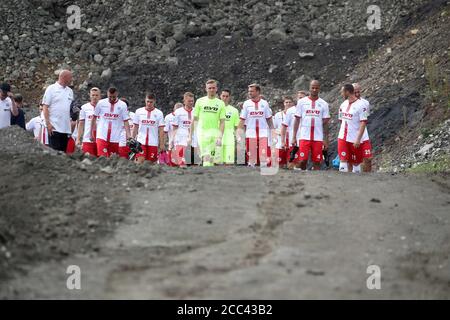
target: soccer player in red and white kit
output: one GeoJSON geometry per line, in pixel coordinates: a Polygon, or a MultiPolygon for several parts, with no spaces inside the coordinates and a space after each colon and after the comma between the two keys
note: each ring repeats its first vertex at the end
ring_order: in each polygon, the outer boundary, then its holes
{"type": "Polygon", "coordinates": [[[275,114],[273,121],[277,136],[276,153],[278,156],[278,162],[280,167],[286,167],[289,161],[290,156],[289,156],[287,148],[285,146],[290,146],[289,139],[290,137],[285,135],[285,142],[283,145],[282,140],[283,124],[285,121],[288,112],[292,107],[295,111],[294,102],[291,97],[284,97],[283,100],[284,110],[281,111],[275,114]]]}
{"type": "Polygon", "coordinates": [[[246,138],[248,166],[253,167],[256,165],[261,165],[261,167],[267,167],[271,165],[271,152],[269,142],[270,136],[276,137],[273,123],[272,114],[269,104],[267,101],[261,98],[261,87],[257,84],[251,84],[248,88],[248,94],[250,99],[244,102],[240,117],[240,122],[238,128],[238,142],[240,142],[242,135],[242,131],[245,125],[246,127],[246,138]]]}
{"type": "MultiPolygon", "coordinates": [[[[362,151],[363,163],[363,172],[368,173],[372,171],[372,160],[373,158],[372,147],[369,136],[368,131],[366,125],[366,129],[362,139],[361,147],[362,151]]],[[[370,115],[370,109],[371,109],[369,101],[361,97],[361,93],[362,89],[359,83],[354,83],[355,96],[366,104],[367,108],[367,112],[368,118],[370,115]]]]}
{"type": "Polygon", "coordinates": [[[96,106],[101,98],[101,92],[99,88],[94,87],[90,91],[90,102],[85,104],[81,107],[79,119],[77,141],[76,139],[76,144],[78,147],[82,147],[82,151],[84,154],[88,154],[95,157],[97,156],[97,144],[95,140],[96,138],[96,130],[91,130],[92,121],[94,117],[94,111],[96,106]],[[92,137],[92,131],[95,134],[92,137]]]}
{"type": "Polygon", "coordinates": [[[128,123],[129,117],[126,103],[118,99],[119,92],[116,88],[112,87],[108,89],[107,94],[108,98],[100,100],[95,108],[94,115],[91,126],[91,138],[96,134],[97,150],[98,157],[102,156],[109,157],[113,154],[119,154],[119,143],[122,126],[125,125],[126,134],[127,140],[131,135],[130,128],[128,123]],[[92,131],[96,128],[96,133],[92,131]]]}
{"type": "Polygon", "coordinates": [[[360,166],[362,162],[362,153],[361,142],[365,132],[367,121],[367,105],[355,96],[353,84],[346,84],[342,90],[342,96],[346,99],[339,108],[339,119],[341,123],[338,140],[338,151],[340,159],[340,172],[348,172],[352,171],[355,173],[360,173],[360,166]]]}
{"type": "MultiPolygon", "coordinates": [[[[173,112],[167,114],[164,120],[165,125],[164,130],[166,136],[165,138],[167,142],[168,140],[168,148],[169,166],[174,166],[176,165],[175,161],[172,157],[173,142],[174,132],[173,123],[175,115],[175,111],[180,108],[183,108],[184,105],[181,103],[176,103],[173,108],[173,112]]],[[[176,151],[173,151],[174,155],[176,151]]]]}
{"type": "Polygon", "coordinates": [[[156,108],[156,96],[151,93],[146,95],[145,102],[146,106],[137,110],[133,119],[134,127],[132,136],[142,145],[142,152],[136,155],[137,161],[138,163],[142,163],[147,160],[155,164],[158,158],[158,146],[161,151],[165,150],[164,129],[164,117],[162,111],[156,108]]]}
{"type": "Polygon", "coordinates": [[[184,93],[184,107],[176,110],[174,116],[173,126],[174,130],[173,134],[172,143],[174,145],[173,152],[173,158],[176,164],[181,167],[186,167],[186,152],[187,148],[191,146],[192,140],[192,135],[191,128],[193,120],[193,109],[195,100],[194,95],[190,92],[184,93]]]}
{"type": "MultiPolygon", "coordinates": [[[[310,96],[300,99],[297,103],[293,136],[296,137],[300,128],[300,136],[299,143],[296,138],[292,142],[293,147],[299,144],[299,151],[300,169],[306,170],[310,152],[312,154],[311,158],[313,163],[313,170],[320,170],[321,164],[323,160],[323,150],[327,150],[329,145],[329,130],[328,126],[330,118],[329,108],[328,103],[319,97],[320,90],[321,86],[319,81],[313,80],[310,84],[310,96]]],[[[289,125],[287,122],[285,126],[289,125]]]]}

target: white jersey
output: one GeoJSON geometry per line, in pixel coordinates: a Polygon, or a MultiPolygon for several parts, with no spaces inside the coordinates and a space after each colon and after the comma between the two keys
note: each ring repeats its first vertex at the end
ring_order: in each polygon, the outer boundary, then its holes
{"type": "Polygon", "coordinates": [[[277,140],[276,147],[277,149],[281,149],[282,148],[281,133],[282,127],[285,120],[286,115],[286,111],[281,111],[277,113],[276,113],[273,119],[274,129],[276,130],[277,136],[277,140]]]}
{"type": "Polygon", "coordinates": [[[2,100],[0,98],[0,129],[6,128],[10,126],[11,125],[12,107],[13,103],[11,99],[8,96],[6,99],[2,100]]]}
{"type": "Polygon", "coordinates": [[[164,118],[163,114],[159,109],[155,108],[149,112],[145,107],[137,110],[134,117],[133,121],[134,125],[139,125],[137,140],[140,143],[145,146],[159,146],[159,128],[164,128],[164,118]]]}
{"type": "Polygon", "coordinates": [[[324,141],[323,121],[330,118],[329,107],[327,102],[320,98],[316,99],[311,99],[311,97],[306,97],[299,100],[297,104],[295,117],[300,118],[300,140],[313,141],[324,141]]]}
{"type": "Polygon", "coordinates": [[[173,136],[173,124],[175,112],[173,112],[165,116],[164,123],[165,123],[164,132],[167,133],[169,141],[169,147],[171,144],[173,139],[172,134],[173,136]]]}
{"type": "MultiPolygon", "coordinates": [[[[127,142],[126,133],[125,124],[123,124],[120,137],[119,146],[120,147],[125,147],[127,146],[127,142]]],[[[130,127],[130,131],[132,131],[134,126],[133,121],[135,114],[136,113],[130,112],[129,113],[130,120],[128,122],[130,127]]]]}
{"type": "MultiPolygon", "coordinates": [[[[288,135],[286,140],[287,140],[285,145],[288,147],[292,145],[294,134],[294,126],[296,117],[295,116],[297,108],[296,106],[295,106],[288,109],[284,117],[284,121],[283,121],[282,125],[287,128],[288,135]]],[[[301,130],[299,129],[297,133],[296,141],[299,142],[301,134],[301,130]]]]}
{"type": "Polygon", "coordinates": [[[252,100],[248,100],[243,104],[243,108],[241,112],[240,119],[246,121],[246,138],[270,138],[270,132],[269,127],[267,121],[272,118],[272,112],[267,101],[261,99],[260,101],[256,102],[252,100]]]}
{"type": "MultiPolygon", "coordinates": [[[[370,102],[363,98],[360,98],[360,99],[364,104],[365,102],[367,113],[367,117],[371,116],[370,115],[371,110],[370,102]]],[[[367,125],[362,139],[362,142],[369,141],[370,139],[368,132],[367,125]]]]}
{"type": "Polygon", "coordinates": [[[118,99],[114,104],[109,103],[109,99],[104,99],[99,101],[95,109],[94,115],[97,117],[97,139],[101,139],[107,142],[115,143],[119,143],[120,139],[120,136],[124,121],[128,121],[129,117],[126,103],[118,99]]]}
{"type": "Polygon", "coordinates": [[[173,126],[178,129],[176,135],[174,143],[178,146],[186,146],[188,145],[187,141],[189,137],[193,120],[193,110],[189,111],[184,108],[180,108],[175,111],[174,121],[173,122],[173,126]]]}
{"type": "Polygon", "coordinates": [[[28,131],[32,131],[35,139],[39,141],[39,137],[42,125],[42,120],[40,116],[38,116],[33,118],[27,123],[26,124],[26,130],[28,131]]]}
{"type": "Polygon", "coordinates": [[[94,118],[94,114],[95,108],[91,103],[85,103],[81,108],[80,112],[79,121],[84,121],[84,129],[82,141],[88,143],[95,142],[95,137],[91,138],[92,119],[94,118]]]}
{"type": "MultiPolygon", "coordinates": [[[[339,135],[339,139],[352,143],[355,143],[357,138],[361,122],[367,122],[367,111],[366,104],[360,100],[356,100],[355,102],[351,103],[347,100],[340,106],[339,113],[339,120],[341,121],[341,125],[339,135]]],[[[363,136],[361,142],[365,141],[363,136]]]]}

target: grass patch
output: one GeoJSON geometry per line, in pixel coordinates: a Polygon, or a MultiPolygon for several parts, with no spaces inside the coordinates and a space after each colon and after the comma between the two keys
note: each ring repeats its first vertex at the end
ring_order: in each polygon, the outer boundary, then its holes
{"type": "Polygon", "coordinates": [[[420,164],[412,168],[408,169],[409,174],[410,173],[424,174],[445,173],[443,172],[448,173],[450,172],[450,156],[445,156],[437,160],[420,164]]]}

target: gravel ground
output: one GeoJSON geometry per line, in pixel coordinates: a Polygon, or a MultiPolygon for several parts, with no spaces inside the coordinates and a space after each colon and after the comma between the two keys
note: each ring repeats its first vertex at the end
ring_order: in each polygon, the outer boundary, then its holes
{"type": "Polygon", "coordinates": [[[230,168],[192,168],[184,170],[146,166],[141,167],[116,159],[101,159],[89,163],[79,155],[68,157],[43,150],[16,128],[0,132],[1,155],[0,242],[0,297],[8,299],[33,298],[106,299],[255,299],[313,299],[320,298],[359,299],[450,298],[450,248],[449,181],[447,176],[431,177],[383,174],[358,176],[341,174],[331,171],[302,173],[282,171],[275,176],[262,176],[259,171],[242,167],[230,168]],[[66,288],[66,269],[70,264],[81,267],[81,291],[71,291],[66,288]],[[368,265],[378,265],[381,269],[381,290],[368,290],[366,285],[368,265]]]}

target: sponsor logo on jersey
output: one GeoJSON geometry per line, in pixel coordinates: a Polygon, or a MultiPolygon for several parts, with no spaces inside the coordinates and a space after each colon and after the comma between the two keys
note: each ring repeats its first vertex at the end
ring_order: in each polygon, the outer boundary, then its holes
{"type": "Polygon", "coordinates": [[[349,120],[352,120],[353,116],[353,114],[345,112],[342,112],[341,115],[342,118],[345,118],[349,120]]]}
{"type": "Polygon", "coordinates": [[[115,119],[119,118],[119,114],[105,113],[104,116],[105,118],[114,119],[115,119]]]}
{"type": "Polygon", "coordinates": [[[306,110],[306,115],[309,116],[319,116],[321,112],[319,111],[321,110],[316,110],[308,109],[310,110],[306,110]]]}
{"type": "Polygon", "coordinates": [[[146,120],[148,119],[144,119],[142,120],[141,121],[142,125],[155,125],[156,123],[156,121],[150,119],[146,120]]]}
{"type": "Polygon", "coordinates": [[[264,116],[264,111],[251,111],[249,114],[250,116],[255,117],[260,117],[264,116]]]}
{"type": "Polygon", "coordinates": [[[204,109],[205,112],[218,112],[219,108],[218,106],[205,106],[204,109]]]}

